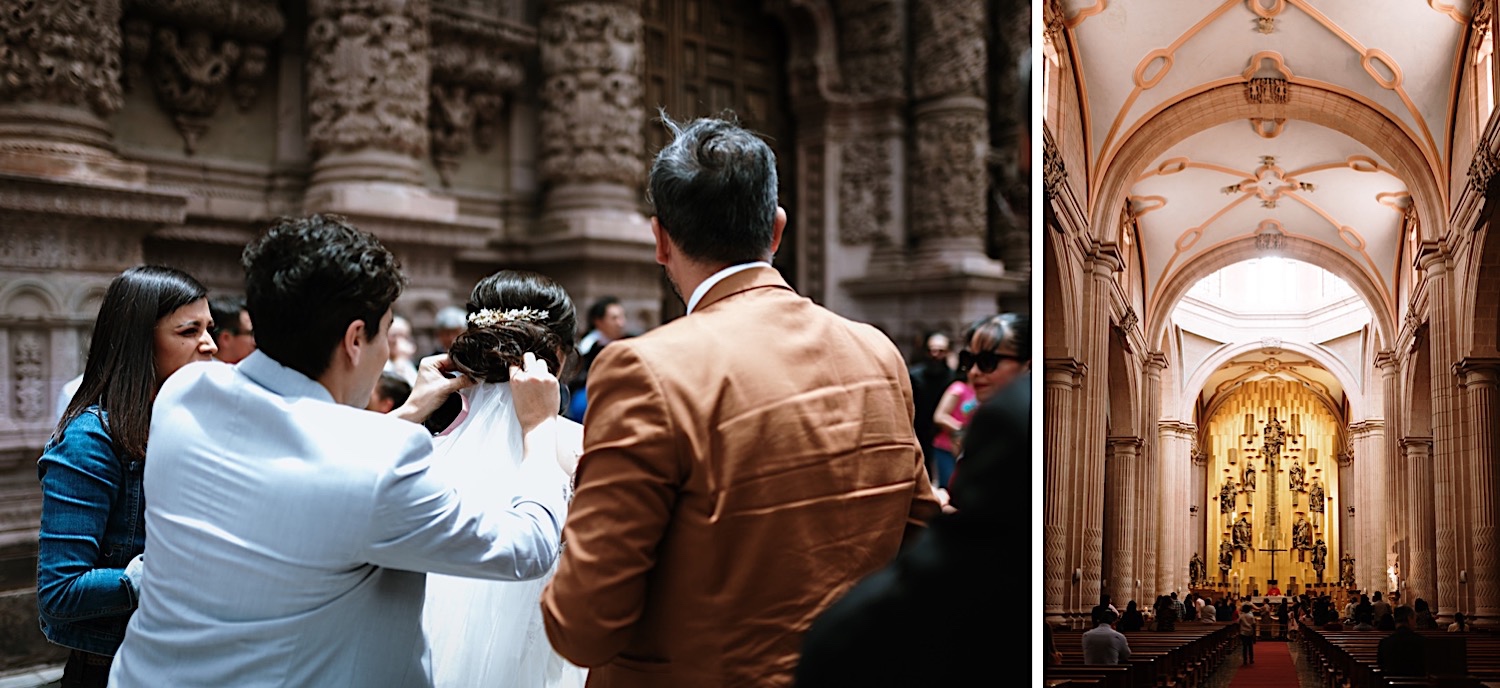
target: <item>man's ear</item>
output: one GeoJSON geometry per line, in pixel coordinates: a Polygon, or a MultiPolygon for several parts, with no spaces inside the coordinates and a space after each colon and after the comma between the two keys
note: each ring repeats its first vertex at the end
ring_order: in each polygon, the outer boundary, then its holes
{"type": "Polygon", "coordinates": [[[341,341],[341,349],[347,357],[351,366],[358,366],[363,356],[370,355],[369,346],[371,342],[365,337],[366,327],[363,319],[356,318],[347,327],[341,341]]]}
{"type": "Polygon", "coordinates": [[[650,220],[652,231],[656,245],[656,251],[655,256],[658,264],[665,266],[671,257],[672,251],[672,247],[670,243],[670,238],[660,224],[657,216],[652,216],[650,220]]]}
{"type": "Polygon", "coordinates": [[[786,210],[778,205],[773,222],[773,234],[770,246],[770,250],[773,255],[777,252],[782,239],[787,220],[786,210]]]}

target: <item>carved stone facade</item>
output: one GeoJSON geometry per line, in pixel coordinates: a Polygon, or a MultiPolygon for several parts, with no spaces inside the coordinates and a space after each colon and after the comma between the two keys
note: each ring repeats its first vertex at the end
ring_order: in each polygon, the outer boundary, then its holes
{"type": "Polygon", "coordinates": [[[317,155],[372,149],[395,152],[418,158],[428,153],[427,96],[431,73],[427,48],[429,11],[428,0],[371,3],[354,0],[315,0],[309,5],[307,51],[307,142],[310,152],[317,155]]]}
{"type": "MultiPolygon", "coordinates": [[[[581,308],[605,293],[623,297],[633,329],[656,327],[676,302],[655,262],[644,189],[656,112],[646,65],[653,49],[663,58],[651,77],[681,90],[679,102],[723,103],[744,117],[780,117],[769,140],[777,157],[790,228],[777,262],[800,292],[852,318],[873,323],[915,354],[925,328],[956,329],[1007,304],[1028,303],[1027,205],[1011,201],[1005,242],[986,242],[995,194],[1011,198],[1025,181],[994,169],[1021,160],[1021,138],[989,141],[993,119],[986,3],[967,0],[950,11],[902,0],[772,0],[735,4],[680,0],[419,0],[35,0],[1,11],[0,84],[0,477],[0,559],[34,556],[39,507],[34,463],[54,426],[53,407],[65,383],[81,372],[98,305],[110,280],[125,268],[150,261],[186,269],[218,295],[242,291],[238,254],[277,216],[336,211],[382,239],[400,258],[411,281],[395,309],[414,323],[421,351],[429,351],[435,311],[461,301],[476,280],[503,267],[535,270],[559,278],[581,308]],[[692,29],[670,46],[655,30],[665,24],[692,29]],[[738,53],[714,42],[722,30],[737,31],[738,53]],[[716,66],[734,78],[716,90],[716,66]]],[[[0,661],[34,663],[57,658],[35,629],[34,581],[23,566],[0,567],[0,627],[0,640],[19,636],[32,643],[0,661]]],[[[1006,44],[1001,52],[1010,60],[1025,47],[1006,44]]],[[[1012,26],[1004,41],[1030,33],[1012,26]]]]}
{"type": "Polygon", "coordinates": [[[575,2],[555,4],[541,19],[541,61],[544,80],[540,91],[543,105],[541,176],[551,183],[607,182],[634,187],[643,180],[642,161],[645,155],[641,133],[646,119],[639,73],[644,38],[640,13],[632,2],[575,2]]]}

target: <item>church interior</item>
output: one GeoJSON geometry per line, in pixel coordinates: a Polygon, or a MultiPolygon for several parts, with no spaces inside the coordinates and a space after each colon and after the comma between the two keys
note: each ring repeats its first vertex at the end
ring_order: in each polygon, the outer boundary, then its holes
{"type": "Polygon", "coordinates": [[[1044,291],[1042,577],[1043,613],[1051,626],[1084,628],[1101,595],[1145,605],[1166,594],[1247,595],[1329,593],[1342,605],[1346,591],[1401,593],[1401,600],[1426,599],[1443,626],[1460,612],[1478,628],[1500,626],[1500,548],[1496,417],[1500,364],[1500,237],[1493,226],[1500,147],[1493,2],[1361,3],[1330,0],[1255,0],[1197,3],[1050,0],[1042,9],[1043,172],[1042,281],[1044,291]]]}

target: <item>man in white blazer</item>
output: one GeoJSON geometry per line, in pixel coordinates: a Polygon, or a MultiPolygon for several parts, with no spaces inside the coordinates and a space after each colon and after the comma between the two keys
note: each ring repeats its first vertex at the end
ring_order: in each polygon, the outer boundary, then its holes
{"type": "MultiPolygon", "coordinates": [[[[431,673],[421,623],[426,571],[509,581],[542,577],[556,560],[566,507],[551,432],[558,404],[557,380],[528,354],[525,370],[513,369],[511,382],[526,441],[521,487],[509,510],[487,514],[461,502],[454,488],[430,474],[431,436],[418,424],[362,410],[387,358],[391,305],[404,285],[396,260],[377,240],[332,215],[281,221],[244,251],[248,308],[256,325],[259,350],[235,367],[210,362],[181,370],[164,385],[156,401],[145,472],[147,543],[139,603],[111,672],[112,686],[429,686],[431,673]]],[[[465,383],[446,379],[431,358],[404,413],[418,417],[465,383]]]]}

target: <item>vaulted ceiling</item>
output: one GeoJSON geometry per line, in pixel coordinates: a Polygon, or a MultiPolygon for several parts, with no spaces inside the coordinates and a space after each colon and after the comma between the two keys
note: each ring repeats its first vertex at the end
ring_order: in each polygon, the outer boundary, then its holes
{"type": "Polygon", "coordinates": [[[1382,136],[1397,135],[1416,163],[1403,165],[1376,151],[1386,142],[1350,135],[1279,108],[1273,96],[1249,118],[1217,123],[1171,122],[1172,143],[1152,161],[1129,173],[1128,205],[1136,220],[1147,310],[1159,286],[1214,247],[1245,236],[1294,236],[1339,252],[1377,288],[1372,310],[1392,312],[1402,268],[1403,217],[1415,188],[1446,190],[1449,131],[1456,100],[1455,86],[1471,2],[1334,0],[1226,0],[1215,4],[1171,0],[1063,0],[1062,5],[1076,61],[1085,111],[1084,134],[1090,158],[1090,199],[1099,204],[1119,201],[1096,196],[1105,175],[1123,173],[1110,167],[1131,136],[1159,118],[1182,118],[1184,109],[1172,107],[1216,87],[1257,88],[1277,88],[1277,82],[1327,91],[1330,109],[1355,107],[1393,124],[1382,136]],[[1431,175],[1419,184],[1399,173],[1431,175]]]}

